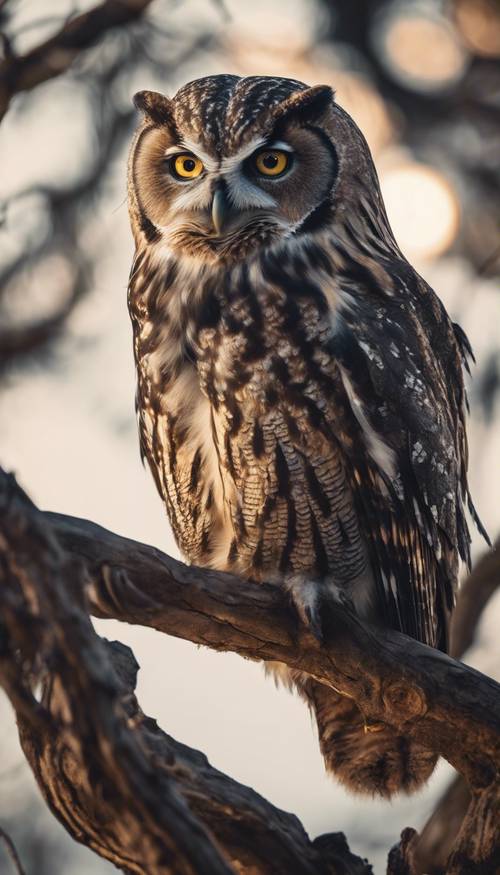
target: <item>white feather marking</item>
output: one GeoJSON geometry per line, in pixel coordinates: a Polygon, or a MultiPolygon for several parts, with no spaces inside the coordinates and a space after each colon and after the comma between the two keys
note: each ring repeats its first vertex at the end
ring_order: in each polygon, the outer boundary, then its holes
{"type": "Polygon", "coordinates": [[[265,148],[272,150],[279,150],[288,152],[293,154],[294,150],[288,143],[278,140],[267,144],[265,148]]]}
{"type": "MultiPolygon", "coordinates": [[[[202,458],[204,489],[202,500],[208,495],[209,488],[213,489],[214,505],[224,513],[224,524],[218,536],[221,550],[226,560],[231,540],[234,534],[230,517],[217,450],[212,429],[212,409],[208,398],[202,393],[199,382],[199,376],[195,368],[189,365],[185,367],[166,395],[166,405],[170,413],[177,417],[186,430],[185,445],[191,454],[200,448],[202,458]]],[[[222,444],[223,438],[222,431],[219,438],[222,444]]],[[[214,417],[215,428],[219,425],[214,417]]]]}
{"type": "Polygon", "coordinates": [[[265,192],[244,175],[239,167],[224,175],[228,186],[229,198],[234,207],[239,210],[258,207],[262,208],[273,208],[277,206],[276,200],[269,193],[265,192]]]}
{"type": "Polygon", "coordinates": [[[394,450],[387,445],[371,425],[364,411],[361,399],[359,398],[344,368],[339,365],[340,372],[342,381],[350,402],[352,410],[363,432],[368,451],[381,470],[387,475],[392,478],[396,470],[396,460],[394,450]]]}
{"type": "Polygon", "coordinates": [[[178,339],[173,339],[171,329],[168,325],[162,328],[160,339],[157,346],[154,351],[144,356],[144,364],[153,383],[159,382],[162,370],[167,372],[172,370],[183,354],[184,343],[182,338],[178,339]]]}
{"type": "MultiPolygon", "coordinates": [[[[172,206],[173,210],[196,211],[208,210],[211,205],[213,197],[213,191],[211,181],[206,175],[200,179],[196,179],[187,183],[179,182],[179,191],[172,201],[172,206]]],[[[167,232],[177,224],[184,224],[182,215],[178,220],[165,228],[160,230],[167,232]]]]}
{"type": "Polygon", "coordinates": [[[359,341],[359,345],[363,350],[367,356],[369,360],[374,362],[374,363],[380,370],[384,370],[384,364],[382,359],[378,352],[371,347],[370,345],[363,341],[359,341]]]}

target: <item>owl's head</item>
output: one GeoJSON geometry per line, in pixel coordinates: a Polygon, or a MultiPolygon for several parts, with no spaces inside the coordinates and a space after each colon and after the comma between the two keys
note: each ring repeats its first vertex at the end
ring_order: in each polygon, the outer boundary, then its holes
{"type": "Polygon", "coordinates": [[[139,92],[133,100],[144,116],[132,146],[129,167],[129,190],[132,225],[137,244],[164,245],[171,252],[207,261],[235,262],[293,235],[306,234],[332,221],[339,195],[344,203],[353,187],[352,178],[374,174],[373,167],[366,142],[348,115],[335,104],[330,86],[309,87],[298,81],[284,78],[219,75],[196,80],[182,87],[172,99],[151,90],[139,92]]]}

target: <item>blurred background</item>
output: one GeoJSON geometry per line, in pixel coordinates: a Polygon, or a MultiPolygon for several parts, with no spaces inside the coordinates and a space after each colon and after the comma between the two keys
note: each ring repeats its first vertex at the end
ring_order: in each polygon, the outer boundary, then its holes
{"type": "MultiPolygon", "coordinates": [[[[91,519],[117,532],[178,555],[151,478],[140,464],[134,410],[134,372],[125,287],[133,252],[125,199],[126,155],[136,118],[130,99],[136,90],[148,88],[171,94],[187,80],[215,72],[278,74],[333,86],[338,99],[364,131],[375,158],[391,223],[403,252],[435,289],[469,336],[477,359],[470,388],[470,479],[475,502],[492,539],[500,532],[500,237],[500,5],[494,0],[254,0],[159,0],[122,2],[128,12],[115,27],[106,26],[106,12],[75,48],[53,35],[71,28],[95,3],[48,0],[0,0],[0,108],[5,110],[11,90],[16,91],[0,127],[0,458],[41,507],[91,519]],[[8,71],[22,70],[17,80],[8,71]]],[[[217,654],[148,630],[97,622],[100,633],[130,643],[140,664],[139,696],[143,709],[179,740],[203,750],[215,766],[259,791],[278,806],[296,813],[312,835],[343,829],[354,852],[368,857],[383,874],[387,851],[405,825],[421,828],[450,777],[451,769],[442,764],[427,788],[415,797],[384,803],[350,797],[324,773],[312,722],[304,704],[266,678],[261,667],[231,654],[217,654]]],[[[5,699],[0,697],[0,824],[14,839],[29,875],[78,875],[111,872],[113,868],[70,840],[46,810],[18,745],[14,717],[5,699]]],[[[500,599],[497,595],[484,616],[470,661],[492,675],[497,670],[500,599]]],[[[0,873],[12,871],[0,844],[0,873]]],[[[475,537],[475,556],[485,548],[475,537]]]]}

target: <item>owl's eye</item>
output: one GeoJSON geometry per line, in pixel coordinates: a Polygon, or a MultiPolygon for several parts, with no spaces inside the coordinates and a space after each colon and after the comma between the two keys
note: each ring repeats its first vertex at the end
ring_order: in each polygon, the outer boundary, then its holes
{"type": "Polygon", "coordinates": [[[184,153],[176,156],[172,159],[171,166],[173,174],[179,178],[186,179],[193,179],[199,177],[204,167],[202,161],[194,155],[190,153],[184,153]]]}
{"type": "Polygon", "coordinates": [[[275,177],[281,175],[288,168],[290,157],[288,153],[284,151],[275,149],[267,149],[258,153],[255,158],[255,166],[260,174],[270,177],[275,177]]]}

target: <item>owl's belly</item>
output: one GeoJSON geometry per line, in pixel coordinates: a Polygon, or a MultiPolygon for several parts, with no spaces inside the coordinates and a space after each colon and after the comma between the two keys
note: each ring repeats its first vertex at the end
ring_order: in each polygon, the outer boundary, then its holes
{"type": "MultiPolygon", "coordinates": [[[[304,435],[297,429],[292,436],[285,414],[279,408],[263,420],[249,420],[238,444],[238,461],[234,462],[236,487],[234,493],[237,504],[231,507],[231,517],[235,535],[226,567],[241,574],[249,574],[254,578],[304,576],[320,579],[331,578],[341,586],[362,575],[366,562],[366,554],[363,547],[351,494],[338,450],[318,432],[312,432],[309,427],[304,435]],[[259,441],[262,435],[262,452],[257,452],[259,441]]],[[[300,424],[296,416],[294,423],[295,428],[300,424]]]]}
{"type": "Polygon", "coordinates": [[[253,403],[242,404],[237,430],[229,411],[220,408],[215,412],[206,398],[201,395],[196,411],[190,418],[191,430],[183,429],[180,441],[177,423],[165,424],[164,442],[176,450],[167,454],[170,462],[165,471],[164,488],[167,507],[180,548],[191,562],[233,572],[255,579],[280,579],[306,576],[315,579],[330,579],[340,586],[345,586],[365,573],[367,557],[339,450],[321,431],[312,429],[307,416],[282,404],[266,410],[253,403]]]}
{"type": "MultiPolygon", "coordinates": [[[[342,586],[362,576],[367,567],[367,551],[359,528],[351,490],[336,436],[341,428],[342,411],[336,407],[337,364],[324,347],[331,333],[330,323],[317,301],[300,297],[297,304],[273,285],[261,287],[253,296],[244,284],[228,301],[221,295],[218,312],[226,314],[217,327],[199,327],[191,332],[197,360],[185,364],[175,381],[170,377],[160,393],[163,411],[150,442],[155,471],[180,549],[191,562],[255,578],[307,576],[321,579],[330,578],[342,586]]],[[[150,380],[161,373],[166,349],[160,345],[144,364],[151,370],[150,380]]]]}

